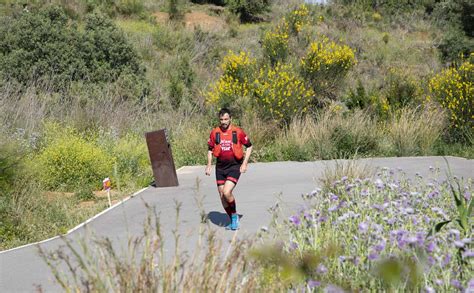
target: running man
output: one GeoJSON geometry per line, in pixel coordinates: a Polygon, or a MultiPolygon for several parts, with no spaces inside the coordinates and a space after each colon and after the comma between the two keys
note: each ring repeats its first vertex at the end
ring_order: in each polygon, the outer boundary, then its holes
{"type": "Polygon", "coordinates": [[[249,158],[252,150],[252,145],[249,139],[242,129],[231,124],[232,117],[229,109],[223,107],[219,113],[220,126],[215,128],[211,132],[208,142],[208,163],[204,173],[208,176],[211,174],[213,156],[217,157],[216,170],[216,178],[218,190],[223,207],[230,218],[231,222],[225,229],[235,230],[239,229],[239,217],[236,211],[236,205],[233,191],[241,174],[247,172],[249,158]],[[244,155],[243,146],[247,147],[244,155]]]}

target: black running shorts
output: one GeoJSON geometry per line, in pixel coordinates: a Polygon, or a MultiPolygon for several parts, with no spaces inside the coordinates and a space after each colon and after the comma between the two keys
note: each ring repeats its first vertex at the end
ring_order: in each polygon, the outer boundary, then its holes
{"type": "Polygon", "coordinates": [[[239,165],[235,165],[228,168],[223,169],[221,168],[216,168],[216,177],[217,185],[224,185],[227,180],[228,180],[236,184],[237,184],[239,178],[241,173],[240,172],[240,163],[239,165]]]}

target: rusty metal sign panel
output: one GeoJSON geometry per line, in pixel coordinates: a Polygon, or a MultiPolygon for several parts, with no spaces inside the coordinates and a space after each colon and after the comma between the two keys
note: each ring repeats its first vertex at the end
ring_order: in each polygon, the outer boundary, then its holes
{"type": "Polygon", "coordinates": [[[160,130],[151,132],[147,132],[145,135],[149,152],[150,159],[156,186],[157,187],[166,187],[177,186],[179,185],[176,171],[174,161],[172,156],[171,147],[168,138],[166,129],[162,129],[160,130]]]}

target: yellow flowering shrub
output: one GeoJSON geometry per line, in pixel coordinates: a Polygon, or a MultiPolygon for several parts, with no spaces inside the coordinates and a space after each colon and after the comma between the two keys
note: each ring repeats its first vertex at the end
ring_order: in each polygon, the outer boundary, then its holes
{"type": "Polygon", "coordinates": [[[258,77],[255,81],[255,95],[258,103],[264,115],[283,122],[289,122],[294,116],[306,113],[311,105],[314,93],[311,89],[306,88],[303,80],[298,77],[291,64],[282,64],[278,63],[274,68],[265,68],[261,69],[258,77]]]}
{"type": "Polygon", "coordinates": [[[231,51],[225,56],[221,66],[223,73],[217,82],[211,85],[211,89],[206,95],[206,101],[208,104],[220,106],[228,106],[235,105],[250,95],[252,76],[256,62],[247,52],[241,52],[237,54],[231,51]]]}
{"type": "Polygon", "coordinates": [[[432,78],[429,83],[429,88],[430,94],[426,99],[437,101],[442,107],[448,111],[451,129],[456,133],[466,134],[467,133],[472,133],[474,126],[474,117],[473,113],[474,103],[474,64],[470,62],[466,61],[457,68],[449,68],[444,70],[432,78]]]}
{"type": "Polygon", "coordinates": [[[289,50],[288,46],[289,42],[289,36],[288,31],[289,29],[287,21],[284,21],[275,28],[266,32],[263,37],[262,45],[264,57],[271,61],[269,62],[273,65],[280,61],[285,61],[288,55],[289,50]]]}
{"type": "Polygon", "coordinates": [[[339,82],[356,63],[355,54],[353,49],[346,45],[341,45],[329,40],[326,36],[322,36],[321,40],[317,41],[311,43],[306,55],[302,58],[300,62],[302,74],[306,80],[310,82],[316,92],[323,92],[337,85],[339,82]]]}
{"type": "Polygon", "coordinates": [[[113,157],[95,145],[78,136],[68,135],[64,135],[52,141],[46,146],[38,156],[37,161],[39,165],[38,172],[39,180],[44,184],[46,188],[51,190],[72,191],[79,187],[84,186],[100,188],[103,179],[111,175],[113,163],[113,157]]]}
{"type": "Polygon", "coordinates": [[[288,24],[288,25],[290,32],[296,35],[302,30],[303,26],[307,25],[310,21],[309,14],[309,10],[307,5],[303,4],[298,7],[298,8],[293,10],[286,15],[285,19],[288,24]]]}

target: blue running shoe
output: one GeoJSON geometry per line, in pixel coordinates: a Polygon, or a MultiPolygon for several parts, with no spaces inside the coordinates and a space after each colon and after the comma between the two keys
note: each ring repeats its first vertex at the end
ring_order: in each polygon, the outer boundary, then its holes
{"type": "Polygon", "coordinates": [[[233,213],[235,214],[232,214],[231,218],[231,222],[230,227],[231,225],[231,230],[238,230],[239,228],[239,215],[237,213],[233,213]]]}
{"type": "Polygon", "coordinates": [[[228,230],[232,230],[231,225],[232,227],[232,223],[230,223],[224,227],[226,228],[224,229],[228,230]]]}

